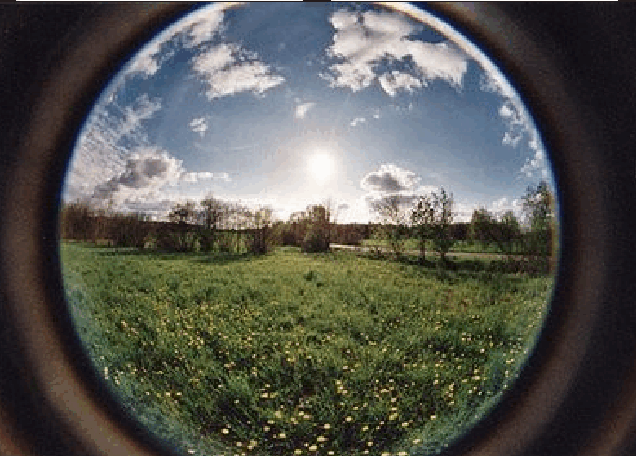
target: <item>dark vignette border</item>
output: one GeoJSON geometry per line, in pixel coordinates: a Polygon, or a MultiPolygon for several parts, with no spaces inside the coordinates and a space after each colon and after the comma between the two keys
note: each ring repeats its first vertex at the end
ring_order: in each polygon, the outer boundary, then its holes
{"type": "MultiPolygon", "coordinates": [[[[632,28],[635,6],[494,4],[428,4],[472,40],[483,43],[488,53],[513,80],[533,114],[549,151],[559,189],[562,252],[553,303],[540,341],[516,385],[486,419],[448,449],[448,454],[539,455],[636,455],[636,269],[631,265],[636,245],[633,234],[636,201],[635,100],[636,37],[632,28]]],[[[0,81],[2,133],[0,181],[0,454],[32,455],[167,454],[172,450],[157,442],[109,397],[74,336],[62,293],[57,242],[57,204],[68,155],[86,113],[123,58],[172,16],[187,13],[193,4],[0,5],[0,81]]]]}

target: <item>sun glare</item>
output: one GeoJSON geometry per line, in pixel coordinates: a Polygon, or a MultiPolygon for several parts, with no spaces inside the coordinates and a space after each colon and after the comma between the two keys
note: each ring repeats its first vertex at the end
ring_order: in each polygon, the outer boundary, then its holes
{"type": "Polygon", "coordinates": [[[335,174],[335,161],[333,157],[325,153],[319,153],[309,157],[307,167],[308,165],[308,172],[318,184],[324,184],[330,180],[335,174]]]}

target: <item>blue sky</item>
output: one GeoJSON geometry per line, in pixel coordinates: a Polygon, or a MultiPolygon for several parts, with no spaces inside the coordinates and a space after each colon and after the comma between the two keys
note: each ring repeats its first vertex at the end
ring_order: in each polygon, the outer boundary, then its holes
{"type": "Polygon", "coordinates": [[[332,4],[258,3],[230,10],[218,4],[199,10],[170,27],[136,54],[106,89],[81,131],[62,194],[65,201],[86,200],[96,205],[111,205],[115,210],[144,212],[161,219],[177,201],[199,200],[208,195],[253,207],[269,205],[279,219],[286,220],[290,213],[329,199],[338,209],[339,222],[365,222],[374,218],[368,203],[396,192],[408,198],[443,187],[454,195],[457,221],[468,220],[474,208],[484,207],[497,214],[510,209],[520,214],[522,197],[527,186],[552,177],[540,138],[518,95],[480,51],[461,41],[459,35],[446,36],[429,25],[405,14],[364,5],[332,4]]]}

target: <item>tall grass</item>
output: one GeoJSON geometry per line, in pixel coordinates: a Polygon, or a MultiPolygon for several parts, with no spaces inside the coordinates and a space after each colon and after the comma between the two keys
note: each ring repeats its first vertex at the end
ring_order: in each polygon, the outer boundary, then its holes
{"type": "Polygon", "coordinates": [[[63,269],[69,304],[80,335],[97,368],[138,420],[191,454],[402,455],[412,450],[435,452],[465,430],[513,380],[532,345],[543,318],[552,282],[551,278],[498,273],[479,268],[465,269],[459,263],[451,270],[357,257],[353,253],[303,254],[289,247],[264,256],[142,253],[130,250],[62,244],[63,269]]]}

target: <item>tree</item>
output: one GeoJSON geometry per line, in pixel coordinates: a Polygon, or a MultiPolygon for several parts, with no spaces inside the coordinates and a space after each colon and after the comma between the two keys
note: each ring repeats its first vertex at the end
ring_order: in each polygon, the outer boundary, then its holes
{"type": "Polygon", "coordinates": [[[432,193],[434,214],[435,214],[434,222],[432,226],[433,242],[434,248],[440,255],[443,262],[445,262],[447,253],[455,242],[451,235],[451,228],[453,217],[453,206],[454,202],[452,194],[448,194],[442,187],[438,193],[432,193]]]}
{"type": "Polygon", "coordinates": [[[371,203],[372,209],[379,214],[380,220],[379,230],[377,234],[382,238],[387,240],[395,256],[398,258],[402,256],[404,249],[404,242],[408,234],[408,216],[405,210],[405,197],[398,194],[391,194],[383,197],[371,203]]]}
{"type": "Polygon", "coordinates": [[[329,250],[331,235],[331,222],[330,220],[332,212],[330,208],[325,204],[309,205],[305,212],[304,224],[306,228],[301,247],[304,252],[324,252],[329,250]]]}
{"type": "Polygon", "coordinates": [[[514,242],[520,238],[521,232],[521,227],[516,217],[512,211],[506,211],[499,222],[495,222],[493,233],[493,238],[499,249],[507,255],[513,254],[514,246],[514,242]]]}
{"type": "Polygon", "coordinates": [[[195,221],[196,214],[195,209],[195,204],[193,201],[189,201],[184,204],[178,203],[174,206],[173,210],[169,213],[168,217],[170,221],[180,223],[180,224],[191,223],[195,221]]]}
{"type": "Polygon", "coordinates": [[[269,237],[271,229],[271,225],[273,218],[273,210],[268,207],[261,207],[251,214],[251,226],[253,234],[251,240],[250,251],[255,254],[264,254],[268,252],[271,246],[269,237]]]}
{"type": "Polygon", "coordinates": [[[492,214],[482,207],[473,211],[469,227],[469,238],[474,241],[491,242],[493,239],[493,226],[496,222],[496,221],[492,214]]]}
{"type": "Polygon", "coordinates": [[[432,195],[422,195],[417,198],[417,201],[411,213],[411,225],[412,223],[414,233],[418,240],[420,255],[419,263],[424,264],[425,259],[426,243],[432,236],[433,230],[433,226],[435,222],[435,209],[432,195]]]}
{"type": "Polygon", "coordinates": [[[202,234],[200,241],[201,243],[201,249],[204,251],[208,251],[212,250],[216,239],[216,232],[224,219],[227,218],[228,212],[228,205],[222,201],[214,198],[211,194],[201,201],[203,223],[207,232],[202,234]]]}
{"type": "Polygon", "coordinates": [[[529,231],[526,236],[529,248],[532,253],[536,255],[547,256],[551,250],[552,232],[554,228],[554,212],[553,207],[554,201],[554,197],[547,183],[548,182],[542,181],[535,187],[529,186],[523,199],[523,209],[529,229],[529,231]]]}
{"type": "Polygon", "coordinates": [[[195,208],[195,202],[189,201],[184,204],[178,202],[168,216],[170,221],[178,225],[171,227],[166,227],[157,234],[157,245],[167,250],[186,251],[192,251],[196,249],[197,234],[187,225],[195,224],[197,215],[195,208]]]}

